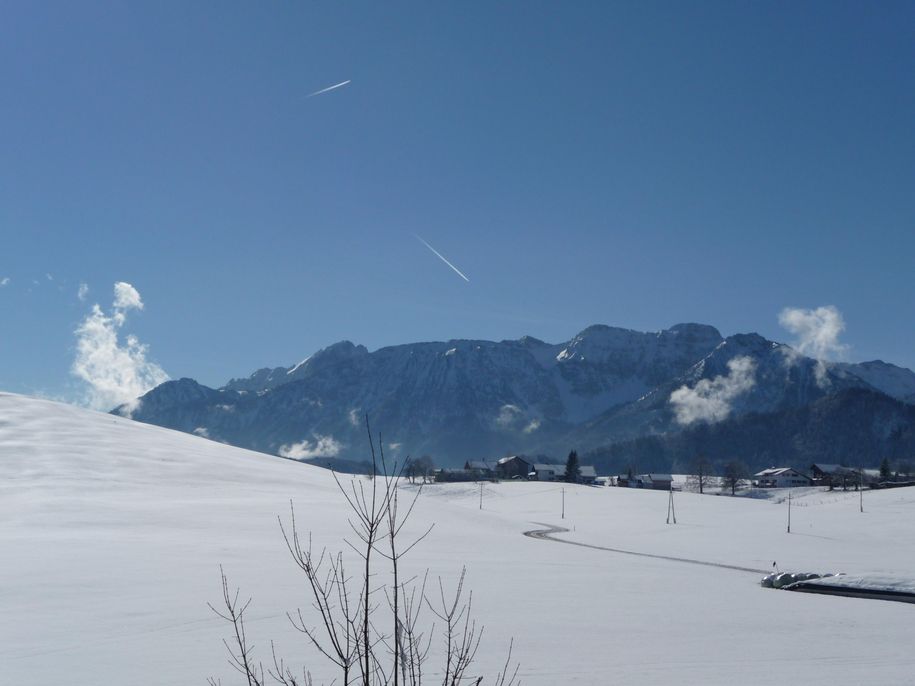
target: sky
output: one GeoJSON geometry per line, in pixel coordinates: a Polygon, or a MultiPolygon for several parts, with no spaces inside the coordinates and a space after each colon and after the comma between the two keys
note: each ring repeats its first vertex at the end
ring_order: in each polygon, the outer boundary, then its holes
{"type": "Polygon", "coordinates": [[[779,341],[791,341],[784,308],[834,308],[845,325],[835,349],[848,360],[880,359],[915,368],[915,4],[907,2],[511,3],[45,3],[11,2],[0,12],[0,389],[101,406],[97,372],[122,391],[185,375],[213,387],[264,366],[289,365],[342,338],[376,348],[397,343],[458,338],[566,340],[595,322],[651,331],[690,321],[712,324],[726,334],[754,331],[779,341]]]}

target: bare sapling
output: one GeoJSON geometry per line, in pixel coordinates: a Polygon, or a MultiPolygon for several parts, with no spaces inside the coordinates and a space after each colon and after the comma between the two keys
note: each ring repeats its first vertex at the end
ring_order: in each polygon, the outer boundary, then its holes
{"type": "MultiPolygon", "coordinates": [[[[469,674],[482,639],[483,629],[472,616],[472,592],[464,600],[466,568],[462,569],[454,595],[449,597],[440,577],[435,604],[427,597],[428,575],[404,579],[402,563],[405,556],[432,532],[432,524],[404,542],[405,530],[422,491],[422,483],[401,501],[405,469],[411,461],[387,463],[379,434],[377,454],[367,418],[372,469],[371,479],[349,479],[344,483],[334,471],[333,477],[349,508],[348,524],[353,537],[342,539],[358,560],[358,577],[348,575],[344,552],[313,551],[311,533],[303,540],[291,501],[288,523],[278,517],[281,533],[290,556],[306,578],[312,613],[297,609],[286,614],[291,624],[322,657],[334,665],[337,675],[333,683],[345,686],[419,686],[434,673],[425,668],[432,653],[437,619],[442,625],[442,665],[433,678],[444,686],[482,685],[485,678],[469,674]],[[430,626],[424,617],[424,607],[434,616],[430,626]],[[383,574],[388,574],[388,581],[378,581],[383,574]]],[[[232,627],[232,637],[224,640],[229,664],[245,678],[248,686],[265,686],[265,677],[285,686],[312,686],[312,677],[306,669],[297,676],[271,645],[270,664],[266,667],[254,658],[254,647],[245,633],[245,612],[252,601],[239,602],[239,591],[230,592],[227,577],[220,568],[223,592],[222,608],[209,607],[232,627]]],[[[511,669],[513,643],[510,639],[505,665],[492,682],[496,686],[517,686],[518,665],[511,669]]],[[[221,686],[219,680],[209,679],[210,686],[221,686]]]]}

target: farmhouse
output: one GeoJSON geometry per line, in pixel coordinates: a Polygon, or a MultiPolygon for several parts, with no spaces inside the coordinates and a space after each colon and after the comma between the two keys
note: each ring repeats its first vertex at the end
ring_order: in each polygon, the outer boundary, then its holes
{"type": "Polygon", "coordinates": [[[588,465],[581,465],[579,469],[579,483],[591,485],[595,484],[597,481],[597,475],[595,467],[588,465]]]}
{"type": "Polygon", "coordinates": [[[532,469],[533,479],[540,481],[550,481],[563,480],[565,476],[565,465],[545,464],[533,464],[532,469]]]}
{"type": "MultiPolygon", "coordinates": [[[[533,464],[531,474],[533,480],[544,481],[565,481],[566,467],[564,464],[533,464]]],[[[595,467],[588,465],[580,465],[578,483],[590,485],[596,482],[597,476],[595,467]]]]}
{"type": "Polygon", "coordinates": [[[785,488],[809,486],[813,483],[810,478],[794,469],[789,467],[771,467],[755,474],[754,478],[756,486],[762,488],[785,488]]]}
{"type": "Polygon", "coordinates": [[[668,474],[652,473],[632,476],[630,475],[619,475],[617,478],[617,485],[621,487],[639,488],[655,490],[672,490],[672,475],[668,474]]]}

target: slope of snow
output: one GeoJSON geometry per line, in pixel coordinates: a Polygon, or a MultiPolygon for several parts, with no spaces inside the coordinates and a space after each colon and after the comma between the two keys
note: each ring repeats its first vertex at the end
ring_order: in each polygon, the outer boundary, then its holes
{"type": "MultiPolygon", "coordinates": [[[[911,684],[915,661],[911,648],[912,607],[906,604],[775,592],[758,587],[759,574],[695,562],[768,570],[776,559],[781,569],[810,569],[893,575],[915,569],[915,491],[900,489],[865,494],[863,515],[856,494],[812,492],[792,506],[792,535],[785,534],[785,503],[676,493],[677,525],[665,525],[668,493],[530,483],[486,484],[481,511],[477,484],[427,486],[414,513],[414,531],[435,521],[434,532],[409,555],[406,571],[453,579],[466,563],[477,615],[486,628],[478,663],[490,684],[512,635],[524,684],[802,683],[807,684],[911,684]],[[591,547],[522,536],[523,530],[569,528],[551,537],[591,547]]],[[[347,530],[344,506],[329,472],[116,417],[14,395],[0,394],[0,660],[3,683],[179,685],[202,683],[211,674],[226,684],[240,683],[225,662],[221,640],[227,630],[205,606],[219,597],[219,564],[252,600],[248,632],[264,659],[271,641],[295,664],[306,662],[320,680],[330,676],[321,660],[288,625],[284,612],[309,605],[302,583],[284,549],[275,518],[295,500],[300,525],[315,532],[315,545],[338,549],[347,530]]]]}

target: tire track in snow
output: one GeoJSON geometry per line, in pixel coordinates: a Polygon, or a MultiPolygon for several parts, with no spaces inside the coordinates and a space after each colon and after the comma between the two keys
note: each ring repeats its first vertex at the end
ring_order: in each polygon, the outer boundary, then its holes
{"type": "Polygon", "coordinates": [[[522,535],[535,539],[560,543],[620,554],[664,560],[683,563],[713,567],[757,574],[767,574],[769,570],[763,570],[739,566],[693,559],[632,551],[557,538],[552,535],[557,533],[568,532],[567,528],[537,522],[533,523],[547,528],[524,531],[522,535]]]}

